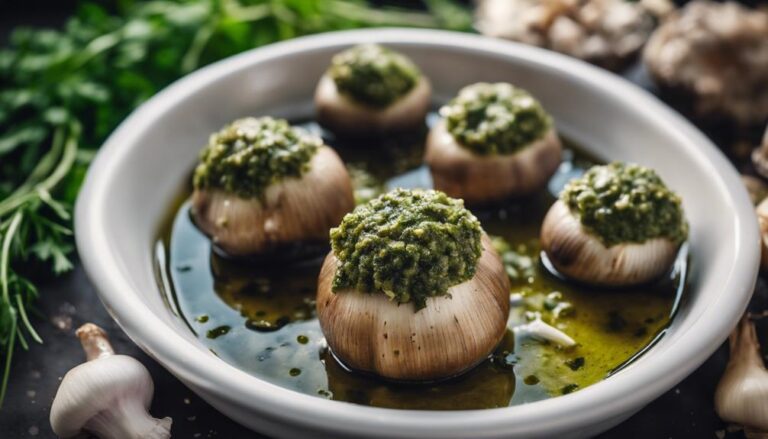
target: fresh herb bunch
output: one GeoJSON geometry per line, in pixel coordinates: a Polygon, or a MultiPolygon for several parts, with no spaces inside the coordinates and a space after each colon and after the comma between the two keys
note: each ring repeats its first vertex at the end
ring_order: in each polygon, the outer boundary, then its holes
{"type": "Polygon", "coordinates": [[[93,152],[128,113],[167,84],[205,64],[254,47],[310,33],[370,26],[436,27],[467,31],[472,21],[466,9],[454,3],[437,0],[426,1],[427,13],[372,7],[362,0],[208,0],[154,1],[120,0],[108,10],[94,2],[84,2],[62,31],[19,29],[12,34],[7,48],[0,50],[0,157],[0,360],[4,365],[0,393],[0,404],[5,394],[14,348],[19,345],[26,350],[29,339],[42,343],[28,317],[38,293],[34,282],[41,280],[39,273],[59,274],[72,269],[71,209],[93,152]]]}

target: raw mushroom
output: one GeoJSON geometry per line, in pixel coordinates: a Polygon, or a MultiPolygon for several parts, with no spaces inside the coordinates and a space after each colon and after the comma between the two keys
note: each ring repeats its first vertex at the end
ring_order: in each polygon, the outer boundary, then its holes
{"type": "Polygon", "coordinates": [[[328,70],[320,79],[316,89],[314,98],[316,107],[318,121],[336,134],[352,137],[369,137],[382,134],[405,131],[417,128],[423,125],[431,103],[431,86],[429,81],[425,76],[420,74],[416,83],[410,90],[390,103],[384,106],[375,106],[359,100],[350,95],[340,91],[328,70]]]}
{"type": "Polygon", "coordinates": [[[606,247],[600,239],[585,231],[579,221],[562,201],[558,199],[549,210],[542,225],[541,242],[549,260],[560,273],[572,278],[588,283],[606,286],[623,286],[640,284],[658,277],[672,265],[680,245],[666,238],[651,239],[641,243],[624,243],[606,247]]]}
{"type": "MultiPolygon", "coordinates": [[[[333,149],[322,144],[318,138],[319,146],[308,163],[307,170],[298,178],[285,178],[269,184],[260,196],[247,197],[215,187],[198,187],[192,194],[192,211],[196,225],[213,240],[214,244],[231,256],[241,256],[252,255],[286,248],[297,242],[324,242],[327,238],[329,228],[337,224],[345,214],[354,208],[354,197],[351,182],[345,166],[333,149]]],[[[245,123],[256,119],[244,119],[234,123],[245,123]]]]}
{"type": "Polygon", "coordinates": [[[658,19],[669,13],[675,7],[667,0],[646,0],[638,2],[617,0],[479,0],[476,16],[476,27],[484,34],[551,49],[614,70],[620,69],[633,59],[651,34],[658,19]]]}
{"type": "Polygon", "coordinates": [[[644,51],[644,61],[647,68],[658,84],[672,96],[678,95],[681,103],[697,117],[717,122],[726,119],[743,126],[765,123],[768,118],[768,88],[765,84],[768,73],[768,12],[748,8],[735,2],[716,3],[711,1],[697,0],[691,2],[668,18],[651,37],[644,51]]]}
{"type": "Polygon", "coordinates": [[[347,366],[355,370],[370,372],[389,379],[411,381],[430,381],[456,376],[468,370],[486,358],[504,336],[509,310],[509,282],[502,263],[487,236],[483,233],[482,244],[483,248],[474,278],[449,288],[448,295],[428,298],[426,306],[417,312],[408,304],[401,305],[382,294],[363,293],[351,290],[332,292],[332,284],[338,262],[332,251],[326,258],[320,273],[317,298],[318,318],[329,345],[336,356],[347,366]]]}
{"type": "Polygon", "coordinates": [[[725,371],[717,387],[715,394],[715,408],[719,416],[725,421],[735,423],[744,427],[747,438],[765,438],[768,433],[768,373],[760,353],[760,347],[754,324],[747,313],[741,320],[729,337],[730,358],[725,371]]]}
{"type": "Polygon", "coordinates": [[[75,437],[84,432],[92,433],[102,439],[161,439],[170,438],[171,419],[167,417],[162,419],[155,419],[147,412],[153,396],[154,386],[148,371],[141,363],[129,356],[115,354],[104,331],[94,324],[88,323],[78,329],[76,333],[86,353],[87,361],[71,370],[64,376],[51,407],[50,420],[54,433],[63,438],[75,437]]]}
{"type": "Polygon", "coordinates": [[[756,148],[752,153],[752,161],[756,171],[763,177],[768,178],[768,127],[767,125],[762,141],[762,145],[756,148]]]}
{"type": "MultiPolygon", "coordinates": [[[[449,130],[447,121],[444,116],[431,130],[427,140],[425,155],[425,163],[429,166],[435,188],[444,192],[452,197],[464,199],[467,204],[485,204],[506,198],[527,195],[544,186],[557,169],[561,161],[562,146],[554,125],[550,125],[540,136],[510,153],[501,153],[479,154],[462,144],[449,130]]],[[[479,87],[514,87],[506,83],[490,84],[479,83],[464,88],[455,99],[473,93],[473,89],[479,87]]],[[[489,106],[485,113],[498,113],[489,106]]],[[[468,113],[468,117],[476,117],[476,112],[468,113]]],[[[440,111],[445,116],[445,108],[450,107],[450,103],[440,111]]],[[[534,99],[526,93],[529,99],[534,99]]]]}

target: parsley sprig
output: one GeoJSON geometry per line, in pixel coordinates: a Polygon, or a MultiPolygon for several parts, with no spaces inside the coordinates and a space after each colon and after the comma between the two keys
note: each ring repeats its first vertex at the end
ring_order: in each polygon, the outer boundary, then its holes
{"type": "Polygon", "coordinates": [[[0,164],[0,363],[2,367],[0,403],[5,395],[15,347],[28,348],[31,341],[43,343],[29,319],[38,296],[37,283],[49,273],[57,275],[72,269],[73,246],[71,224],[72,206],[93,152],[129,112],[170,82],[203,65],[254,47],[310,33],[370,26],[399,26],[432,27],[468,30],[472,19],[462,6],[441,0],[426,0],[427,12],[372,7],[362,0],[118,0],[110,10],[94,2],[85,2],[60,31],[44,29],[16,29],[5,49],[0,49],[0,164]]]}

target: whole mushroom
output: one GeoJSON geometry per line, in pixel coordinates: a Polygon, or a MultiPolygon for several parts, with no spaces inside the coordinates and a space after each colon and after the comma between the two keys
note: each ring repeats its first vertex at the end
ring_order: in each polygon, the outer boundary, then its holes
{"type": "Polygon", "coordinates": [[[87,361],[69,371],[62,380],[51,407],[50,420],[54,433],[63,438],[75,437],[84,432],[92,433],[102,439],[170,439],[171,418],[167,418],[155,419],[147,412],[153,396],[154,386],[148,371],[141,363],[129,356],[115,354],[104,331],[94,324],[88,323],[78,329],[76,333],[86,353],[87,361]]]}
{"type": "Polygon", "coordinates": [[[560,274],[585,283],[604,286],[618,287],[642,284],[656,279],[671,267],[681,244],[687,237],[688,228],[679,197],[668,189],[654,171],[638,165],[617,163],[593,167],[584,176],[569,183],[545,216],[541,232],[541,243],[548,260],[560,274]]]}
{"type": "Polygon", "coordinates": [[[439,110],[443,119],[432,128],[427,140],[425,159],[432,175],[434,188],[442,191],[453,197],[464,199],[469,204],[484,204],[512,197],[527,195],[544,186],[557,169],[561,160],[562,146],[551,118],[529,93],[508,83],[478,83],[463,88],[455,98],[439,110]]]}
{"type": "Polygon", "coordinates": [[[195,171],[191,211],[196,224],[202,231],[211,237],[214,244],[230,256],[246,256],[279,250],[298,242],[321,242],[327,239],[328,229],[339,222],[344,215],[354,207],[354,195],[347,170],[335,151],[322,143],[321,139],[291,126],[284,120],[262,117],[237,120],[212,136],[195,171]]]}
{"type": "Polygon", "coordinates": [[[675,6],[668,0],[644,0],[637,2],[619,0],[479,0],[476,14],[476,25],[481,33],[550,49],[614,70],[622,69],[635,57],[653,31],[658,20],[669,13],[675,6]]]}
{"type": "Polygon", "coordinates": [[[334,56],[330,67],[321,78],[314,93],[318,121],[337,135],[355,137],[367,137],[383,134],[410,130],[424,125],[426,115],[429,111],[431,96],[431,86],[429,81],[419,70],[413,62],[403,55],[390,49],[374,44],[366,44],[351,48],[334,56]]]}
{"type": "Polygon", "coordinates": [[[768,118],[768,88],[765,84],[768,73],[768,11],[752,9],[732,1],[722,3],[704,0],[694,0],[670,16],[657,30],[650,39],[644,51],[643,58],[647,69],[664,91],[680,97],[679,102],[696,117],[717,122],[728,120],[739,126],[748,126],[765,123],[768,118]]]}
{"type": "Polygon", "coordinates": [[[509,313],[509,281],[500,258],[474,216],[465,209],[460,200],[454,200],[437,191],[416,191],[396,190],[359,207],[331,232],[333,249],[326,258],[319,277],[317,297],[318,318],[330,349],[347,367],[399,381],[433,381],[459,375],[483,361],[503,338],[509,313]]]}

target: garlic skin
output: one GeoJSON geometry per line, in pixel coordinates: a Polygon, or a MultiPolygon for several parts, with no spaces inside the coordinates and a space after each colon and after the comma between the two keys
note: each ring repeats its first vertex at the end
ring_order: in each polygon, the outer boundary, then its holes
{"type": "Polygon", "coordinates": [[[326,241],[329,229],[339,223],[345,214],[354,209],[354,196],[351,182],[345,166],[334,150],[323,144],[309,162],[309,170],[299,178],[288,178],[267,187],[262,198],[243,198],[238,195],[215,189],[195,190],[192,196],[192,213],[196,224],[206,235],[210,236],[214,244],[231,256],[246,256],[260,253],[299,241],[326,241]]]}
{"type": "Polygon", "coordinates": [[[484,204],[510,197],[527,195],[544,186],[557,169],[561,161],[562,148],[560,140],[554,128],[549,129],[542,137],[512,154],[478,155],[460,145],[448,130],[446,122],[442,119],[430,131],[426,144],[425,163],[429,166],[432,176],[434,188],[444,192],[451,197],[464,199],[467,204],[484,204]]]}
{"type": "Polygon", "coordinates": [[[718,414],[723,420],[744,426],[747,431],[747,437],[764,437],[768,431],[768,374],[759,350],[759,345],[754,324],[746,314],[731,334],[729,338],[730,358],[725,371],[717,387],[715,394],[715,408],[718,414]]]}
{"type": "Polygon", "coordinates": [[[541,245],[547,257],[557,271],[570,278],[590,284],[613,287],[630,286],[648,282],[662,275],[674,262],[679,246],[669,239],[663,238],[650,239],[642,243],[624,243],[607,247],[596,237],[584,230],[578,218],[574,216],[562,200],[557,200],[546,214],[541,231],[541,245]]]}
{"type": "Polygon", "coordinates": [[[332,292],[332,284],[338,261],[331,251],[326,258],[319,277],[317,300],[317,311],[322,330],[333,353],[347,366],[355,370],[373,373],[388,379],[406,381],[432,381],[453,377],[469,370],[487,357],[503,338],[509,313],[509,281],[500,258],[493,248],[489,238],[483,233],[482,242],[483,248],[474,278],[449,288],[448,295],[427,298],[426,307],[415,312],[411,303],[402,304],[389,300],[386,295],[378,293],[364,293],[352,290],[332,292]]]}
{"type": "Polygon", "coordinates": [[[87,356],[87,361],[70,370],[63,379],[53,402],[50,414],[50,423],[55,434],[63,438],[75,437],[86,431],[104,439],[170,439],[171,418],[155,419],[147,413],[153,396],[154,386],[148,371],[141,363],[131,357],[115,354],[103,330],[94,324],[89,323],[82,326],[77,332],[87,356]]]}
{"type": "Polygon", "coordinates": [[[352,98],[339,92],[333,79],[326,73],[321,78],[317,86],[314,97],[318,122],[337,134],[352,137],[368,137],[381,134],[405,131],[417,128],[425,123],[425,118],[429,110],[431,102],[431,85],[426,77],[421,76],[418,82],[410,91],[388,106],[383,108],[377,108],[356,101],[352,98]]]}

